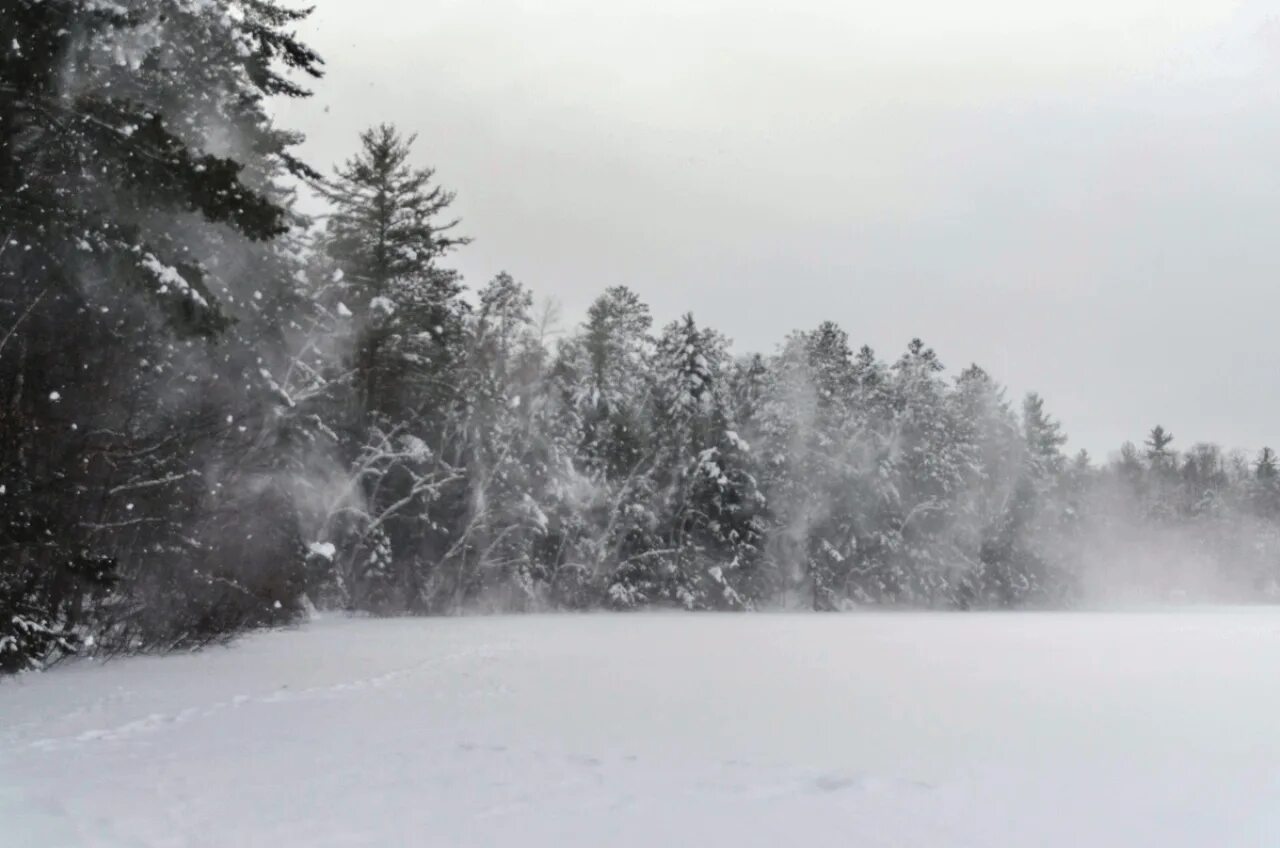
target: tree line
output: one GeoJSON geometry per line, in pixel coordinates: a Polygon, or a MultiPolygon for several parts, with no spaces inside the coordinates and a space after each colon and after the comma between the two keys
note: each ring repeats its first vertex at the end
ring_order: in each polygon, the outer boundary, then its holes
{"type": "Polygon", "coordinates": [[[1161,597],[1211,588],[1225,598],[1271,597],[1280,568],[1280,466],[1269,448],[1251,458],[1201,443],[1179,453],[1162,427],[1099,467],[1086,454],[1065,455],[1063,431],[1034,393],[1017,404],[977,365],[952,375],[919,339],[886,360],[830,322],[790,335],[769,355],[737,355],[725,337],[690,314],[659,327],[639,295],[623,286],[606,289],[568,332],[508,273],[468,290],[448,259],[468,242],[433,171],[413,163],[414,138],[382,124],[353,139],[353,157],[324,175],[295,155],[301,137],[272,121],[270,98],[307,96],[324,65],[292,31],[306,14],[269,0],[0,0],[0,559],[0,671],[18,671],[76,651],[120,652],[196,646],[251,627],[287,623],[312,605],[384,614],[648,607],[742,610],[781,606],[830,611],[872,605],[944,608],[1071,606],[1120,576],[1161,597]],[[320,192],[324,214],[304,216],[295,197],[299,184],[320,192]]]}

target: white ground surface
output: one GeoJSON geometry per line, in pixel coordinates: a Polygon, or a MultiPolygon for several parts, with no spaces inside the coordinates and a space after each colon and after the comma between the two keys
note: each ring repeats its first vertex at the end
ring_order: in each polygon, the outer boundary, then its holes
{"type": "Polygon", "coordinates": [[[1280,611],[1249,609],[1116,614],[610,615],[370,621],[330,618],[194,655],[78,664],[0,684],[0,847],[197,846],[778,846],[1280,846],[1280,611]]]}

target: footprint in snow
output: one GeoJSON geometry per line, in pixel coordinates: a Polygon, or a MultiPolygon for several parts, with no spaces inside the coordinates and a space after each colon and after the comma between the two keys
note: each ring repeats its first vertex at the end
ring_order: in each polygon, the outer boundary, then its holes
{"type": "Polygon", "coordinates": [[[862,785],[862,781],[842,775],[836,774],[822,775],[813,780],[812,785],[821,792],[830,793],[862,785]]]}

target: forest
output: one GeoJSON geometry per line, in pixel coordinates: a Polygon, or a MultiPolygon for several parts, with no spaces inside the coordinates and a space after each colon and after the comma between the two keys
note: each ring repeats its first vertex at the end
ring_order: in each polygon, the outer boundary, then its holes
{"type": "Polygon", "coordinates": [[[306,97],[323,83],[323,60],[294,34],[307,12],[269,0],[0,0],[0,672],[39,668],[63,656],[193,648],[257,627],[285,624],[317,608],[385,615],[672,607],[691,610],[1056,608],[1089,605],[1123,590],[1135,599],[1270,600],[1280,593],[1280,461],[1269,447],[1248,453],[1179,440],[1158,425],[1103,460],[1065,450],[1066,433],[1037,394],[1015,399],[977,364],[953,370],[919,338],[887,354],[859,345],[834,321],[780,335],[775,351],[737,351],[708,314],[657,322],[638,292],[615,285],[567,322],[512,275],[464,281],[449,261],[474,235],[452,214],[453,188],[423,163],[431,143],[386,122],[352,138],[346,162],[306,163],[295,153],[302,137],[273,121],[272,99],[306,97]],[[301,192],[323,199],[322,213],[304,213],[301,192]]]}

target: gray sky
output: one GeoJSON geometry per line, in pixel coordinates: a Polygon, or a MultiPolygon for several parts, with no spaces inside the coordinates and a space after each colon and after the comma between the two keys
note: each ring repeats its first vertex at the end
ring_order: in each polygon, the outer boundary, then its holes
{"type": "Polygon", "coordinates": [[[308,160],[325,168],[352,152],[359,128],[387,119],[420,134],[417,153],[458,196],[456,207],[473,242],[455,260],[474,287],[504,269],[562,305],[566,322],[576,322],[591,299],[608,285],[627,284],[648,300],[661,323],[688,309],[735,340],[735,349],[771,351],[786,333],[831,318],[892,361],[916,334],[936,349],[953,373],[976,360],[1017,393],[1037,388],[1079,446],[1101,457],[1160,422],[1177,435],[1177,446],[1210,439],[1232,447],[1280,446],[1280,349],[1272,333],[1280,302],[1280,21],[1280,5],[1222,0],[975,0],[769,1],[750,0],[320,0],[304,35],[326,58],[329,72],[312,101],[280,107],[281,123],[306,131],[308,160]]]}

